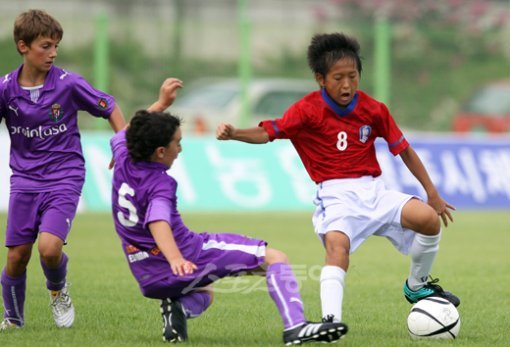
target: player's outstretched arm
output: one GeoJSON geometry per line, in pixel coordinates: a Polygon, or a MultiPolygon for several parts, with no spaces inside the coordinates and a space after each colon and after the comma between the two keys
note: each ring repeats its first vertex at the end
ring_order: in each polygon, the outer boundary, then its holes
{"type": "Polygon", "coordinates": [[[449,221],[453,222],[453,217],[451,211],[456,209],[455,207],[444,200],[440,195],[428,174],[421,160],[410,144],[405,150],[400,153],[400,155],[404,163],[413,175],[414,175],[424,188],[427,195],[427,202],[438,214],[441,218],[446,228],[448,225],[449,221]]]}
{"type": "Polygon", "coordinates": [[[115,104],[114,109],[108,119],[110,125],[114,132],[116,133],[121,130],[125,128],[126,124],[125,118],[120,108],[117,104],[115,104]]]}
{"type": "Polygon", "coordinates": [[[263,127],[258,127],[243,129],[236,129],[233,125],[225,123],[221,123],[217,128],[216,133],[216,138],[219,140],[235,140],[255,144],[263,144],[269,142],[269,135],[263,127]]]}
{"type": "Polygon", "coordinates": [[[181,276],[191,274],[198,268],[195,264],[188,260],[184,259],[175,241],[170,225],[165,221],[156,221],[149,224],[149,229],[154,238],[158,247],[169,263],[174,274],[181,276]]]}
{"type": "Polygon", "coordinates": [[[158,100],[151,105],[146,111],[153,112],[162,112],[166,109],[175,101],[177,94],[177,90],[183,87],[183,82],[176,78],[167,78],[162,84],[160,88],[159,96],[158,100]]]}

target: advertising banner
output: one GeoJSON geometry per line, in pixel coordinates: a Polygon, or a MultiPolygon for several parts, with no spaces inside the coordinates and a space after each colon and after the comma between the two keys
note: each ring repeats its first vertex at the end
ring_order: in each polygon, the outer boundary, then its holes
{"type": "MultiPolygon", "coordinates": [[[[168,172],[178,180],[179,210],[184,211],[293,211],[312,211],[316,185],[309,178],[296,153],[289,141],[277,141],[263,145],[253,145],[236,142],[222,142],[209,137],[183,138],[183,151],[168,172]]],[[[421,134],[408,136],[408,140],[419,155],[433,180],[444,198],[459,209],[510,209],[510,138],[434,136],[421,134]]],[[[94,211],[109,211],[111,198],[111,172],[107,169],[111,156],[109,146],[110,133],[84,133],[81,139],[86,160],[87,175],[79,210],[94,211]]],[[[419,183],[407,169],[399,157],[394,157],[388,150],[385,141],[377,142],[377,156],[383,172],[382,177],[388,187],[426,198],[419,183]]],[[[0,211],[6,211],[8,200],[8,153],[9,141],[6,132],[0,132],[0,211]]]]}

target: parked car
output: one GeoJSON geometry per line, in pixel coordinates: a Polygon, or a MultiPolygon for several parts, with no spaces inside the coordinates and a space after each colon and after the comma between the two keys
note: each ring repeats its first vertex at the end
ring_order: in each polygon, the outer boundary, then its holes
{"type": "Polygon", "coordinates": [[[463,133],[480,131],[490,133],[497,133],[510,132],[510,80],[502,80],[493,82],[485,85],[475,91],[470,99],[465,104],[461,111],[454,116],[453,123],[453,131],[463,133]]]}
{"type": "Polygon", "coordinates": [[[238,79],[200,79],[190,85],[186,85],[169,110],[174,114],[183,119],[182,127],[183,133],[194,134],[202,134],[213,133],[220,122],[228,122],[236,126],[255,126],[262,120],[281,116],[290,105],[310,92],[319,87],[313,80],[303,79],[271,78],[256,78],[249,83],[248,92],[249,107],[251,116],[244,125],[242,121],[241,102],[241,85],[238,79]]]}

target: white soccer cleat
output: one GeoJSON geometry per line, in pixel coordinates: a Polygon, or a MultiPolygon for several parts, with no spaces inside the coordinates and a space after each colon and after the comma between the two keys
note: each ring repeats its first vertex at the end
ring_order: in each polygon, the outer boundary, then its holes
{"type": "Polygon", "coordinates": [[[12,329],[21,328],[18,325],[10,321],[9,319],[5,318],[0,324],[0,332],[12,329]]]}
{"type": "Polygon", "coordinates": [[[53,317],[58,328],[68,328],[72,326],[74,321],[75,316],[74,307],[72,303],[71,299],[69,295],[68,285],[67,282],[63,289],[59,291],[50,291],[50,304],[52,311],[53,317]]]}

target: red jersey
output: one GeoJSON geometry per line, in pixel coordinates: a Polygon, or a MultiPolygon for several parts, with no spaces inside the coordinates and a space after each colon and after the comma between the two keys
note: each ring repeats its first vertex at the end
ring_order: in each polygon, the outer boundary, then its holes
{"type": "Polygon", "coordinates": [[[294,104],[286,111],[282,118],[260,122],[259,126],[264,127],[268,134],[270,141],[277,139],[290,139],[312,180],[317,183],[330,179],[355,178],[367,175],[377,177],[382,173],[376,157],[374,142],[378,136],[385,139],[392,154],[396,155],[403,151],[409,144],[396,124],[387,107],[364,92],[358,91],[348,107],[341,107],[323,90],[310,93],[294,104]]]}

